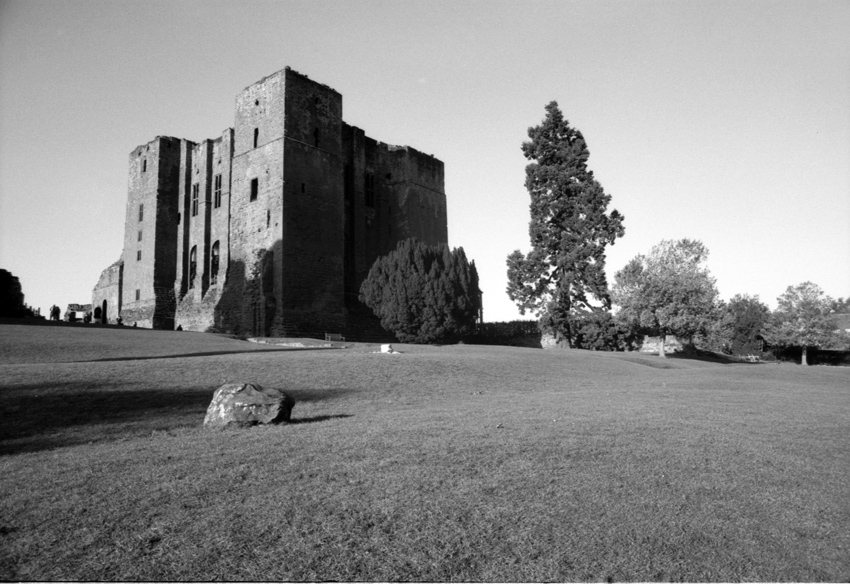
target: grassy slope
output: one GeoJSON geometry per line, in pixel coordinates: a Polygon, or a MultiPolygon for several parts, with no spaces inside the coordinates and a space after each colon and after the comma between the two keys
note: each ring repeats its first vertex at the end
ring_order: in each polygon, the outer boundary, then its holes
{"type": "MultiPolygon", "coordinates": [[[[2,327],[0,338],[0,406],[4,422],[0,434],[0,579],[500,580],[746,580],[845,581],[850,579],[850,369],[780,365],[732,365],[635,355],[468,346],[434,347],[398,346],[403,355],[379,355],[366,345],[342,350],[255,351],[256,345],[200,334],[115,331],[108,357],[129,356],[135,360],[57,363],[49,327],[2,327]],[[200,425],[214,388],[226,381],[253,381],[287,390],[298,400],[290,426],[207,432],[200,425]],[[28,343],[43,347],[39,363],[20,363],[28,352],[8,348],[28,343]],[[153,359],[165,349],[176,355],[220,354],[153,359]]],[[[62,338],[62,361],[90,361],[93,340],[62,338]]]]}

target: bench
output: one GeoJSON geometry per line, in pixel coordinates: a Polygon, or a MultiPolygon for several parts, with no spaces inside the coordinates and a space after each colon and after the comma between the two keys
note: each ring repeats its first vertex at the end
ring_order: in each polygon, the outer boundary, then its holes
{"type": "Polygon", "coordinates": [[[345,341],[345,337],[338,333],[327,333],[326,331],[325,336],[325,341],[332,341],[343,342],[345,341]]]}

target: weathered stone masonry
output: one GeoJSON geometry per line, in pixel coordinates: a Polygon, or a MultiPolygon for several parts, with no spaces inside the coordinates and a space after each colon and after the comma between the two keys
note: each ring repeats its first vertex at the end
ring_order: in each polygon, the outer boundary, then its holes
{"type": "Polygon", "coordinates": [[[413,236],[429,244],[448,243],[443,162],[410,148],[382,144],[342,121],[342,95],[286,67],[248,87],[236,97],[235,123],[218,137],[198,142],[161,136],[131,152],[124,246],[120,260],[105,270],[93,292],[92,305],[105,307],[110,323],[120,315],[125,323],[154,328],[223,331],[239,334],[320,336],[325,332],[341,332],[353,338],[375,325],[356,299],[359,287],[376,258],[391,251],[402,240],[413,236]]]}

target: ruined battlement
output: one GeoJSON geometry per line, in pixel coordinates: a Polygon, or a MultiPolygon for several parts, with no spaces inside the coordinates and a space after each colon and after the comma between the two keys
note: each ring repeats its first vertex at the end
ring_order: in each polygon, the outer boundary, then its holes
{"type": "Polygon", "coordinates": [[[368,330],[356,295],[375,258],[394,250],[398,242],[411,236],[432,244],[448,242],[443,162],[411,147],[383,144],[343,121],[342,94],[287,67],[244,88],[236,97],[234,123],[217,137],[196,142],[163,135],[135,148],[129,156],[129,177],[124,244],[120,262],[105,270],[93,293],[92,305],[105,306],[106,317],[153,328],[224,331],[262,336],[296,330],[323,335],[330,328],[368,330]]]}

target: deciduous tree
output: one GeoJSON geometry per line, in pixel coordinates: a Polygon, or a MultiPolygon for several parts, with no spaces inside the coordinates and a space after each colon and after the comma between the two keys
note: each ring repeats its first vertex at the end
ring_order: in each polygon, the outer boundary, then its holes
{"type": "Polygon", "coordinates": [[[529,230],[532,249],[526,256],[517,249],[507,258],[508,296],[518,305],[521,315],[530,310],[540,318],[545,315],[547,324],[557,336],[560,346],[573,346],[570,320],[578,311],[599,308],[593,301],[605,308],[611,306],[605,271],[605,247],[624,234],[623,216],[615,210],[608,214],[607,208],[611,198],[587,167],[589,152],[582,134],[565,120],[555,101],[546,106],[546,116],[542,123],[527,130],[530,140],[522,144],[523,154],[532,162],[526,166],[526,187],[531,197],[529,230]]]}
{"type": "Polygon", "coordinates": [[[807,365],[807,349],[812,348],[824,348],[834,345],[838,340],[835,323],[832,317],[833,299],[825,295],[822,289],[814,283],[808,281],[795,286],[789,286],[777,300],[778,306],[774,312],[769,331],[769,339],[772,344],[802,347],[801,365],[807,365]]]}
{"type": "Polygon", "coordinates": [[[359,298],[381,319],[381,325],[403,342],[424,343],[454,341],[474,332],[476,320],[481,308],[481,296],[477,271],[474,263],[467,260],[463,248],[449,249],[447,245],[429,246],[414,239],[409,239],[399,243],[395,251],[376,260],[361,286],[359,298]]]}
{"type": "Polygon", "coordinates": [[[620,307],[617,317],[639,331],[660,335],[660,356],[665,357],[664,341],[667,334],[672,334],[691,340],[695,334],[707,331],[718,310],[718,294],[714,280],[704,265],[708,255],[708,249],[699,241],[683,239],[678,241],[664,241],[653,247],[648,256],[638,255],[616,274],[612,294],[614,303],[620,307]]]}
{"type": "Polygon", "coordinates": [[[760,352],[762,348],[762,340],[771,315],[769,307],[761,302],[758,296],[751,296],[738,294],[729,301],[725,308],[726,315],[731,325],[729,344],[732,354],[740,355],[760,352]]]}

